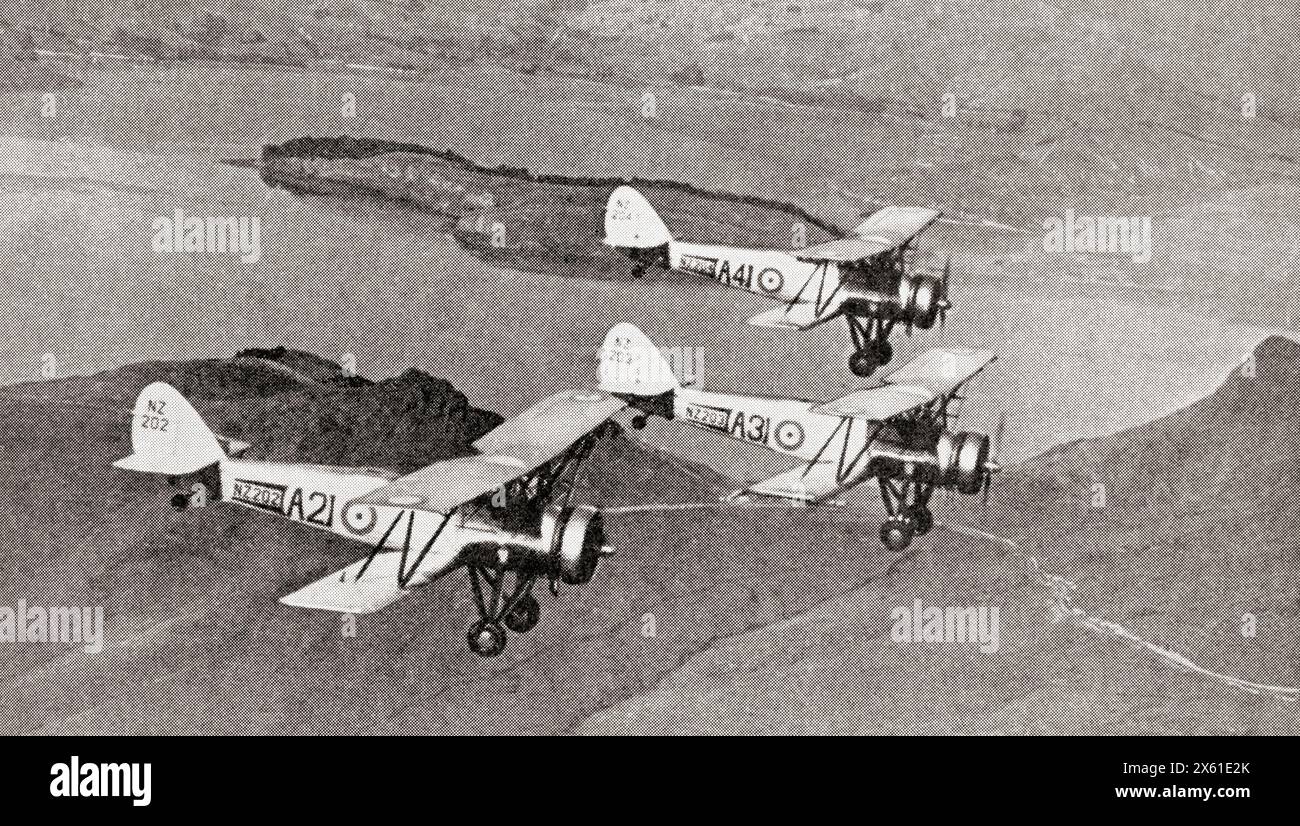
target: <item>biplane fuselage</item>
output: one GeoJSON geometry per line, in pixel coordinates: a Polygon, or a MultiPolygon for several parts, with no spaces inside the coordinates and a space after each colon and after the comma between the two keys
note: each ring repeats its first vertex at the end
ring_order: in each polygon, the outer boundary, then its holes
{"type": "Polygon", "coordinates": [[[668,242],[668,264],[672,270],[711,278],[726,286],[751,292],[784,301],[812,300],[806,293],[821,280],[832,286],[839,283],[839,268],[834,264],[802,261],[791,254],[783,251],[742,248],[674,240],[668,242]]]}
{"type": "Polygon", "coordinates": [[[966,349],[931,349],[889,374],[882,383],[825,403],[711,392],[682,385],[668,361],[643,332],[629,323],[612,327],[601,350],[601,388],[643,412],[632,426],[643,428],[650,414],[669,418],[803,460],[804,464],[738,492],[820,504],[873,477],[878,481],[889,518],[882,526],[882,542],[896,550],[906,547],[914,532],[925,533],[933,523],[928,503],[935,488],[950,488],[966,494],[980,493],[999,466],[990,455],[988,437],[980,433],[951,431],[947,406],[960,388],[997,358],[992,352],[966,349]]]}
{"type": "Polygon", "coordinates": [[[605,243],[626,253],[636,264],[633,272],[640,274],[652,265],[709,278],[731,287],[770,297],[782,303],[749,319],[754,326],[805,330],[842,316],[849,326],[854,349],[849,366],[857,375],[866,376],[893,358],[893,349],[887,339],[897,324],[909,331],[930,328],[947,310],[948,263],[941,270],[913,267],[914,238],[940,218],[936,210],[919,207],[886,207],[872,214],[848,236],[794,251],[754,249],[677,240],[643,194],[627,185],[614,189],[606,204],[605,243]]]}
{"type": "Polygon", "coordinates": [[[809,401],[776,399],[705,391],[690,387],[682,387],[673,393],[673,415],[675,419],[700,428],[722,434],[739,441],[760,445],[774,452],[811,461],[826,449],[836,452],[840,449],[860,450],[865,446],[868,435],[864,427],[845,433],[842,418],[813,412],[815,404],[809,401]],[[829,443],[833,436],[838,441],[829,443]]]}
{"type": "Polygon", "coordinates": [[[355,501],[382,488],[395,478],[392,474],[312,465],[256,461],[228,458],[220,463],[220,497],[225,501],[325,531],[383,550],[399,551],[404,548],[422,548],[436,537],[421,574],[432,575],[453,561],[461,546],[469,542],[493,538],[497,528],[484,520],[457,519],[441,531],[445,515],[426,511],[360,503],[355,501]]]}

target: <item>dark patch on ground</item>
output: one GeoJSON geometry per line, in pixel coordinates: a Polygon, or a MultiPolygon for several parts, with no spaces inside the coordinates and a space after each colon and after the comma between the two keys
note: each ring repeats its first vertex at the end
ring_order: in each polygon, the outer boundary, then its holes
{"type": "Polygon", "coordinates": [[[604,204],[615,187],[628,183],[645,192],[677,237],[741,246],[791,249],[795,224],[802,224],[807,245],[841,235],[841,230],[792,204],[700,188],[675,181],[541,175],[508,166],[485,167],[449,151],[436,151],[414,144],[346,137],[334,138],[299,138],[264,150],[260,171],[268,184],[304,194],[378,198],[416,207],[444,218],[446,231],[475,256],[498,267],[583,278],[629,279],[637,277],[627,256],[603,244],[604,204]]]}

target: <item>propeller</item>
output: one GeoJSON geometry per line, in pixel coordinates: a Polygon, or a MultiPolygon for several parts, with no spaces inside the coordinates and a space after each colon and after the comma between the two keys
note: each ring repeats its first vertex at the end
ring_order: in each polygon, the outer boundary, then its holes
{"type": "Polygon", "coordinates": [[[1001,470],[1002,466],[998,459],[1001,453],[1003,437],[1007,420],[1007,412],[1003,410],[993,436],[991,455],[985,463],[985,481],[982,500],[982,505],[987,507],[994,474],[1001,470]]]}
{"type": "Polygon", "coordinates": [[[942,274],[940,296],[937,304],[939,311],[939,323],[941,331],[945,328],[947,311],[952,307],[951,303],[948,299],[948,293],[951,271],[952,257],[950,253],[946,258],[942,274]]]}

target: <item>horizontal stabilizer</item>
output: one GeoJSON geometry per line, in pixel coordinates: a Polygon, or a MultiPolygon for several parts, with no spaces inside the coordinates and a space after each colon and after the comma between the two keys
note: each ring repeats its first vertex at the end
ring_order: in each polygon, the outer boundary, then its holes
{"type": "Polygon", "coordinates": [[[805,330],[821,324],[838,315],[840,300],[836,302],[819,315],[813,304],[805,302],[777,307],[761,313],[750,319],[749,323],[754,326],[772,328],[805,330]]]}
{"type": "Polygon", "coordinates": [[[353,614],[367,614],[382,610],[405,596],[409,590],[399,586],[397,582],[400,553],[385,552],[377,555],[367,568],[360,582],[356,579],[368,560],[362,559],[342,570],[331,574],[279,599],[281,603],[297,607],[353,614]]]}
{"type": "Polygon", "coordinates": [[[238,457],[251,448],[251,444],[241,441],[217,435],[218,442],[223,448],[226,454],[231,457],[238,457]]]}
{"type": "Polygon", "coordinates": [[[886,376],[880,386],[857,391],[841,398],[812,408],[812,412],[835,416],[880,421],[884,421],[911,411],[954,393],[960,386],[983,370],[996,356],[991,351],[960,349],[934,349],[926,352],[886,376]]]}

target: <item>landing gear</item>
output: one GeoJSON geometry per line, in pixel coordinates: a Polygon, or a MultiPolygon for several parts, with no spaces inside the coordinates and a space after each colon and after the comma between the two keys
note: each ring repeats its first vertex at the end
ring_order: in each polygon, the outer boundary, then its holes
{"type": "Polygon", "coordinates": [[[904,511],[901,517],[910,523],[914,528],[916,536],[922,536],[928,533],[933,527],[933,516],[928,507],[920,506],[912,506],[904,511]]]}
{"type": "Polygon", "coordinates": [[[526,594],[505,616],[504,621],[507,628],[516,633],[524,633],[530,630],[537,624],[540,614],[540,606],[537,600],[530,594],[526,594]]]}
{"type": "Polygon", "coordinates": [[[506,645],[507,639],[505,630],[497,623],[481,620],[471,625],[467,634],[469,646],[474,653],[486,657],[493,657],[501,654],[506,645]]]}
{"type": "Polygon", "coordinates": [[[467,636],[471,650],[484,657],[498,656],[504,648],[508,637],[502,625],[517,633],[526,632],[536,625],[540,614],[540,607],[531,592],[535,576],[515,574],[515,582],[508,592],[505,586],[507,572],[480,565],[468,565],[467,569],[480,619],[470,626],[467,636]]]}
{"type": "Polygon", "coordinates": [[[880,531],[880,537],[883,544],[892,552],[898,553],[907,549],[911,543],[915,530],[910,521],[901,517],[891,517],[882,524],[880,531]]]}
{"type": "Polygon", "coordinates": [[[893,322],[878,318],[863,318],[847,316],[851,336],[855,351],[849,361],[850,370],[860,377],[869,377],[876,369],[892,361],[894,349],[888,340],[888,336],[893,326],[893,322]]]}
{"type": "Polygon", "coordinates": [[[881,477],[879,481],[881,495],[888,517],[881,527],[880,536],[882,543],[892,552],[901,552],[907,548],[915,537],[925,535],[934,527],[933,515],[927,506],[934,489],[933,485],[912,479],[902,481],[881,477]]]}

